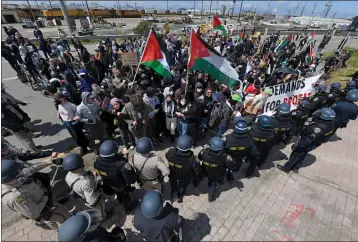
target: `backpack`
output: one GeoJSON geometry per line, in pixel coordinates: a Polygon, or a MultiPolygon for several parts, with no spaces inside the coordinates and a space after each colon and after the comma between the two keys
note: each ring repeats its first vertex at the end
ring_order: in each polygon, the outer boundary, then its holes
{"type": "Polygon", "coordinates": [[[212,109],[210,117],[209,124],[208,122],[209,127],[214,128],[216,128],[219,124],[221,120],[222,116],[222,114],[223,104],[221,103],[219,104],[215,104],[212,109]]]}

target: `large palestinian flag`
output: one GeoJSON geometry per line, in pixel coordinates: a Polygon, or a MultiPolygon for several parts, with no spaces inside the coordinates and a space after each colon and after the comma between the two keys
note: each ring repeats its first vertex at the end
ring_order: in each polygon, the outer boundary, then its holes
{"type": "Polygon", "coordinates": [[[306,63],[309,65],[311,65],[313,61],[312,45],[309,45],[308,50],[308,52],[305,58],[306,63]]]}
{"type": "Polygon", "coordinates": [[[214,15],[213,18],[213,29],[218,30],[220,30],[222,34],[222,36],[226,36],[227,35],[227,31],[225,27],[221,22],[218,17],[214,15]]]}
{"type": "Polygon", "coordinates": [[[157,37],[155,33],[156,32],[152,30],[149,34],[146,45],[141,58],[140,64],[144,65],[152,69],[162,76],[172,79],[172,76],[170,72],[170,68],[166,60],[165,51],[160,48],[159,42],[157,37]]]}
{"type": "Polygon", "coordinates": [[[230,64],[213,48],[206,43],[198,36],[192,30],[191,38],[190,55],[188,63],[188,67],[192,70],[200,70],[210,75],[222,83],[230,87],[231,87],[237,83],[239,78],[238,74],[230,64]]]}

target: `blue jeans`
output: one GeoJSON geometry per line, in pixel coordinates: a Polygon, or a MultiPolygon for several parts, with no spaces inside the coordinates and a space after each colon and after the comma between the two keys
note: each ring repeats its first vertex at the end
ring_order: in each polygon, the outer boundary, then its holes
{"type": "Polygon", "coordinates": [[[207,124],[207,119],[209,118],[205,117],[201,117],[200,120],[200,127],[205,128],[207,124]]]}
{"type": "Polygon", "coordinates": [[[179,127],[179,131],[180,135],[186,135],[187,133],[188,128],[188,124],[187,124],[180,120],[179,123],[180,124],[179,127]]]}

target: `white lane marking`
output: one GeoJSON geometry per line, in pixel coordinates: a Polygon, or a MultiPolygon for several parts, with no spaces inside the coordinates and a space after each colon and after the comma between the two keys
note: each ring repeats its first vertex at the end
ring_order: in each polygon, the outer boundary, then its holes
{"type": "Polygon", "coordinates": [[[3,79],[1,80],[4,81],[11,80],[19,78],[17,76],[15,77],[11,77],[3,79]]]}

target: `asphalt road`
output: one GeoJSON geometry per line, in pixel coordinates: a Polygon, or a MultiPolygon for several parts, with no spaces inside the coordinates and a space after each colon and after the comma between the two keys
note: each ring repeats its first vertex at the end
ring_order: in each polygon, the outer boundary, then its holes
{"type": "MultiPolygon", "coordinates": [[[[46,149],[54,149],[55,151],[62,152],[74,147],[75,147],[75,143],[70,136],[67,130],[60,123],[56,116],[56,110],[51,100],[43,96],[38,92],[33,91],[30,87],[23,84],[18,80],[15,73],[8,63],[2,58],[1,74],[2,84],[5,85],[7,91],[16,98],[29,104],[22,109],[28,113],[31,118],[35,128],[34,134],[39,137],[33,139],[36,145],[42,145],[46,149]]],[[[18,219],[18,215],[7,209],[2,206],[2,226],[11,224],[14,220],[18,219]]],[[[327,46],[325,51],[336,49],[342,39],[341,37],[333,37],[327,46]]],[[[15,146],[22,147],[19,141],[14,136],[10,136],[5,138],[15,146]]],[[[59,197],[64,192],[63,183],[57,183],[55,191],[59,197]]],[[[95,158],[93,154],[87,154],[84,158],[88,164],[92,164],[95,158]]],[[[346,45],[358,48],[358,40],[350,39],[346,45]]],[[[96,45],[86,45],[87,49],[92,52],[96,45]]],[[[323,37],[321,36],[316,36],[317,41],[316,48],[323,37]]]]}

